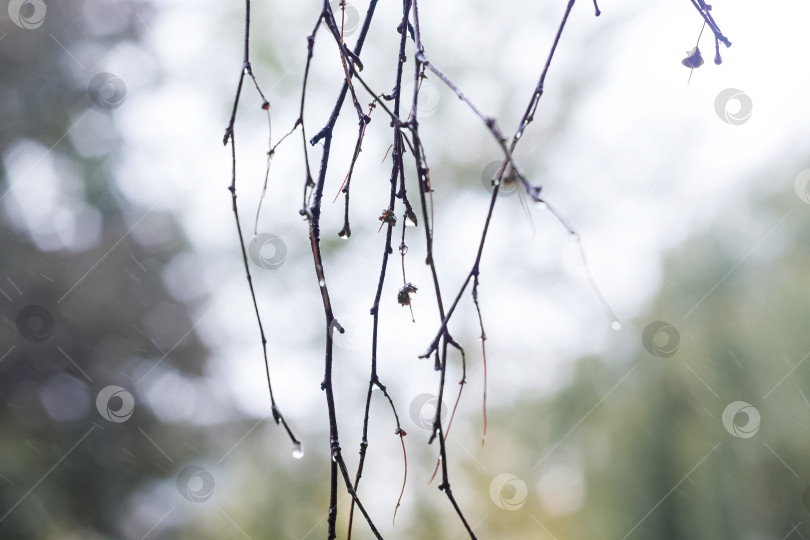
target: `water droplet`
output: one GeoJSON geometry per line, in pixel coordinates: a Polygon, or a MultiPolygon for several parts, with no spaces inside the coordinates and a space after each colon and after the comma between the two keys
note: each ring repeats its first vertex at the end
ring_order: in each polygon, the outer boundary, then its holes
{"type": "Polygon", "coordinates": [[[570,234],[570,238],[572,242],[576,243],[580,243],[580,239],[579,235],[575,232],[571,232],[570,234]]]}
{"type": "Polygon", "coordinates": [[[406,213],[405,222],[405,226],[408,227],[412,227],[416,226],[416,224],[406,213]]]}
{"type": "Polygon", "coordinates": [[[343,239],[344,240],[348,240],[348,236],[344,231],[340,231],[339,234],[339,238],[343,239]]]}
{"type": "Polygon", "coordinates": [[[323,288],[324,286],[325,288],[325,281],[321,279],[320,281],[319,279],[319,286],[323,288]]]}
{"type": "Polygon", "coordinates": [[[303,446],[300,442],[296,441],[294,445],[292,453],[292,457],[296,459],[301,459],[304,455],[304,451],[303,446]]]}
{"type": "Polygon", "coordinates": [[[611,327],[614,331],[618,331],[621,330],[622,326],[620,322],[617,320],[615,320],[611,322],[611,327]]]}
{"type": "Polygon", "coordinates": [[[541,210],[546,210],[548,209],[548,205],[546,202],[542,201],[540,201],[538,205],[538,208],[541,210]]]}

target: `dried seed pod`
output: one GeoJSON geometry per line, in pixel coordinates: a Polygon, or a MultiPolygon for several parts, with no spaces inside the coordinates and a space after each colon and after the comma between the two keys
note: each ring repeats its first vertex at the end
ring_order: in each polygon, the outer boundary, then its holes
{"type": "Polygon", "coordinates": [[[700,67],[704,62],[700,51],[698,46],[696,46],[691,50],[687,52],[687,56],[682,60],[682,64],[690,69],[694,69],[700,67]]]}

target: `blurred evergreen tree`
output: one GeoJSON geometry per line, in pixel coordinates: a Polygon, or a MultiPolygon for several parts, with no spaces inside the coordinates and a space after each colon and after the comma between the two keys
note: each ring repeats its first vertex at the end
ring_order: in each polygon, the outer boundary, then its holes
{"type": "MultiPolygon", "coordinates": [[[[193,330],[189,309],[170,295],[161,274],[173,257],[189,246],[171,215],[135,206],[118,191],[112,175],[122,147],[113,112],[116,107],[126,107],[124,86],[108,74],[94,80],[106,54],[125,44],[136,49],[151,12],[150,5],[139,1],[107,2],[102,1],[42,2],[5,2],[0,20],[0,306],[0,476],[0,538],[121,537],[116,527],[127,496],[148,478],[171,476],[179,465],[195,454],[196,427],[172,425],[156,417],[137,390],[137,380],[159,362],[160,366],[147,376],[156,379],[165,371],[178,370],[190,376],[200,375],[207,351],[193,330]],[[107,421],[96,407],[97,394],[108,385],[117,385],[134,395],[134,413],[123,422],[107,421]]],[[[127,412],[126,393],[112,396],[108,410],[127,412]]]]}

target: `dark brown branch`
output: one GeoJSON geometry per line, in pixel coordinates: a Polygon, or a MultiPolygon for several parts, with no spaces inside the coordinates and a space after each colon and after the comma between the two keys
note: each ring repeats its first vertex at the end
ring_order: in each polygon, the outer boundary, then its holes
{"type": "MultiPolygon", "coordinates": [[[[356,491],[361,478],[366,456],[368,444],[367,436],[370,410],[371,394],[375,384],[382,386],[379,382],[377,370],[378,335],[379,311],[382,293],[389,256],[392,252],[391,242],[395,220],[388,220],[381,265],[380,275],[374,301],[370,311],[373,318],[371,362],[371,370],[364,414],[360,453],[360,458],[356,472],[354,488],[356,491]]],[[[393,218],[397,191],[397,181],[399,176],[405,173],[402,169],[402,142],[399,127],[394,127],[394,148],[392,172],[390,179],[390,189],[387,211],[393,218]]],[[[403,65],[405,60],[405,44],[406,34],[402,32],[399,51],[396,80],[396,91],[393,115],[398,116],[400,103],[399,87],[401,82],[403,65]]],[[[404,0],[403,7],[403,21],[406,21],[410,7],[410,0],[404,0]]],[[[351,539],[352,527],[353,503],[350,509],[349,527],[347,538],[351,539]]],[[[401,432],[401,427],[397,418],[397,430],[401,432]]],[[[391,407],[396,413],[392,400],[391,407]]]]}
{"type": "Polygon", "coordinates": [[[712,7],[704,2],[704,0],[690,0],[714,34],[716,41],[722,42],[726,47],[730,47],[731,43],[723,34],[710,12],[712,7]]]}
{"type": "MultiPolygon", "coordinates": [[[[323,138],[323,151],[317,181],[310,187],[311,177],[308,169],[305,190],[305,206],[307,202],[306,192],[310,189],[311,204],[300,211],[309,219],[309,237],[317,282],[321,292],[325,316],[326,340],[324,370],[324,378],[321,386],[326,395],[330,436],[330,445],[332,460],[330,466],[330,499],[327,523],[329,540],[336,539],[337,498],[337,483],[338,471],[342,474],[347,490],[352,496],[352,504],[357,504],[375,536],[381,538],[370,518],[357,497],[341,454],[332,380],[333,364],[333,348],[332,331],[335,321],[328,290],[320,248],[320,220],[322,205],[322,199],[332,140],[332,133],[343,102],[350,87],[351,71],[343,84],[337,100],[326,126],[310,141],[313,145],[323,138]]],[[[322,21],[326,22],[339,44],[342,58],[346,58],[328,2],[324,0],[322,9],[312,33],[308,39],[308,55],[307,70],[310,63],[316,33],[322,21]]],[[[376,5],[376,0],[371,0],[364,24],[354,50],[354,58],[359,57],[376,5]]],[[[305,97],[302,93],[302,112],[305,97]]],[[[362,111],[358,110],[358,115],[362,117],[362,111]]],[[[303,122],[303,111],[299,120],[303,122]]]]}

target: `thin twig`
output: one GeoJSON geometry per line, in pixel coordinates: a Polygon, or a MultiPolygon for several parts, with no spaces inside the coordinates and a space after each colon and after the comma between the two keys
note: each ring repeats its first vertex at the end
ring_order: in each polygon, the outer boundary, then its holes
{"type": "Polygon", "coordinates": [[[294,448],[300,446],[300,441],[296,438],[276,403],[271,382],[267,344],[266,338],[251,275],[237,204],[236,176],[236,163],[235,120],[245,76],[249,74],[265,104],[267,102],[252,72],[249,56],[250,4],[250,0],[246,0],[243,66],[241,70],[231,114],[222,143],[226,145],[230,142],[231,147],[232,169],[231,184],[228,189],[231,193],[232,203],[232,209],[234,214],[243,263],[250,291],[261,339],[268,388],[270,396],[272,414],[275,422],[283,426],[293,444],[294,448]]]}

